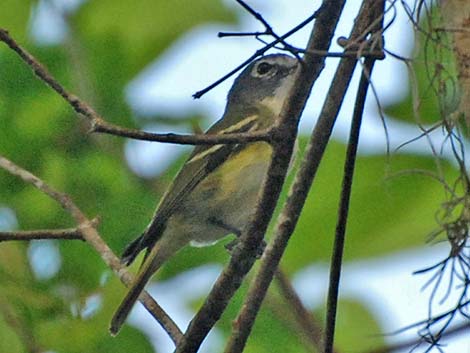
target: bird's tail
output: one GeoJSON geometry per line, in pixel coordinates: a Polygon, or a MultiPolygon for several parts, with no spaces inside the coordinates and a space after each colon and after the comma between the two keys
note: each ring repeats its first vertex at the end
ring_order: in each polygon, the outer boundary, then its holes
{"type": "Polygon", "coordinates": [[[144,243],[144,240],[145,234],[143,234],[135,239],[130,243],[127,245],[122,254],[121,259],[121,263],[127,266],[131,264],[135,259],[141,251],[147,247],[144,243]]]}
{"type": "MultiPolygon", "coordinates": [[[[116,335],[119,331],[135,303],[138,299],[145,286],[152,276],[168,257],[160,251],[161,247],[158,241],[147,255],[145,260],[138,274],[130,288],[126,296],[116,311],[111,321],[110,327],[109,329],[112,335],[116,335]]],[[[137,239],[132,243],[136,242],[137,245],[137,239]]]]}

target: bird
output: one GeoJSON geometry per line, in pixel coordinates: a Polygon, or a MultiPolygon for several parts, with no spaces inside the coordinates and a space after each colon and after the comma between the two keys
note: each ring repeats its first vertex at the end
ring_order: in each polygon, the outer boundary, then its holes
{"type": "MultiPolygon", "coordinates": [[[[211,245],[228,235],[233,234],[239,237],[254,211],[258,197],[270,163],[272,148],[269,143],[262,141],[255,142],[207,145],[196,146],[161,199],[153,217],[143,234],[127,245],[121,257],[121,264],[130,265],[142,250],[147,250],[143,262],[126,296],[117,309],[111,321],[110,331],[113,335],[117,334],[150,278],[165,262],[186,245],[199,246],[211,245]]],[[[282,108],[294,83],[295,72],[299,66],[299,59],[283,54],[270,54],[262,57],[250,63],[235,80],[227,96],[226,106],[222,118],[212,125],[205,133],[209,135],[259,131],[267,129],[275,125],[282,108]]]]}

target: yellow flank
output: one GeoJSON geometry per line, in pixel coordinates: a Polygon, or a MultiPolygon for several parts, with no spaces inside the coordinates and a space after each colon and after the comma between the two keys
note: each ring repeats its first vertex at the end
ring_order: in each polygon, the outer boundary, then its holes
{"type": "Polygon", "coordinates": [[[250,188],[250,183],[254,182],[259,185],[259,178],[263,178],[271,157],[272,149],[268,143],[264,142],[256,142],[248,145],[235,155],[232,156],[218,168],[214,172],[210,179],[217,180],[219,190],[226,195],[236,195],[242,189],[250,188]]]}

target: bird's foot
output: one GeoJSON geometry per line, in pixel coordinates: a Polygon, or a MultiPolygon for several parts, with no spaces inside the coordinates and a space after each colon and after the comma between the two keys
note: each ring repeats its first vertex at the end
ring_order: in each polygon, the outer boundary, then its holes
{"type": "MultiPolygon", "coordinates": [[[[240,243],[240,239],[239,238],[235,238],[235,239],[225,245],[226,250],[231,254],[236,246],[240,243]]],[[[267,244],[266,243],[263,239],[260,245],[257,250],[256,258],[259,259],[261,258],[265,249],[267,244]]]]}

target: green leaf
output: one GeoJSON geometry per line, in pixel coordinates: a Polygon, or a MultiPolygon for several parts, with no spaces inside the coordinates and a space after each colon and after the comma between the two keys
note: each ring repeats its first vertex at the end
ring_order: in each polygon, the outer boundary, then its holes
{"type": "MultiPolygon", "coordinates": [[[[231,22],[235,20],[233,13],[228,10],[221,1],[211,0],[197,0],[193,1],[183,0],[172,1],[158,0],[146,0],[137,2],[129,0],[120,1],[119,6],[115,6],[115,0],[104,0],[100,1],[88,1],[80,9],[73,21],[78,30],[89,36],[85,42],[89,43],[93,41],[104,49],[108,49],[108,53],[114,57],[112,61],[121,60],[121,56],[129,57],[128,66],[124,67],[119,66],[120,70],[116,72],[117,76],[121,76],[121,70],[125,70],[124,77],[128,79],[139,71],[181,35],[193,27],[209,21],[231,22]],[[117,53],[108,46],[115,46],[115,40],[120,42],[120,49],[117,53]]],[[[110,65],[113,70],[118,68],[114,65],[110,65]]]]}
{"type": "MultiPolygon", "coordinates": [[[[8,30],[16,39],[23,42],[26,38],[28,30],[27,23],[30,17],[31,13],[31,9],[32,5],[35,1],[27,0],[2,0],[2,9],[0,12],[0,24],[1,28],[8,30]]],[[[2,42],[0,47],[4,45],[2,42]]],[[[4,49],[0,49],[1,53],[4,49]]]]}
{"type": "Polygon", "coordinates": [[[2,314],[0,312],[0,351],[4,352],[15,353],[22,353],[26,351],[23,343],[20,338],[14,330],[14,328],[9,325],[5,320],[2,314]]]}
{"type": "Polygon", "coordinates": [[[440,9],[433,5],[421,19],[419,25],[422,30],[417,31],[413,60],[409,69],[408,93],[405,98],[398,102],[384,107],[385,114],[411,123],[432,124],[442,121],[442,112],[448,113],[458,104],[457,73],[454,56],[451,50],[452,44],[451,37],[448,32],[436,29],[445,24],[440,24],[440,9]]]}
{"type": "Polygon", "coordinates": [[[111,337],[107,331],[107,326],[100,320],[87,320],[68,318],[58,319],[43,322],[37,327],[36,336],[40,341],[41,345],[49,350],[60,352],[75,353],[88,352],[92,353],[109,352],[127,352],[131,349],[137,352],[154,352],[153,348],[146,337],[136,329],[129,327],[125,327],[117,338],[111,337]]]}

